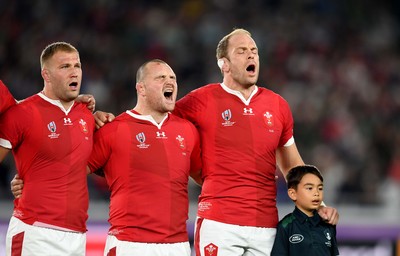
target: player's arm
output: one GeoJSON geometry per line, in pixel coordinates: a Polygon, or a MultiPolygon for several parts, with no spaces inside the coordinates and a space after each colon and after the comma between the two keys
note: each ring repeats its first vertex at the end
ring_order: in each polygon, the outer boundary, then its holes
{"type": "Polygon", "coordinates": [[[11,150],[2,146],[0,146],[0,162],[2,162],[6,156],[11,150]]]}
{"type": "Polygon", "coordinates": [[[301,165],[304,165],[304,162],[301,157],[299,153],[295,143],[294,142],[289,146],[287,146],[279,147],[276,152],[276,157],[277,165],[285,178],[288,172],[291,168],[301,165]]]}
{"type": "Polygon", "coordinates": [[[10,183],[11,191],[15,198],[17,198],[21,197],[23,188],[23,180],[18,176],[20,175],[16,174],[13,179],[10,183]]]}
{"type": "Polygon", "coordinates": [[[193,171],[190,173],[190,177],[195,181],[197,185],[202,186],[203,182],[203,180],[201,175],[201,171],[200,169],[197,171],[193,171]]]}
{"type": "MultiPolygon", "coordinates": [[[[285,177],[290,169],[300,165],[304,165],[304,162],[301,157],[294,142],[290,146],[286,146],[278,148],[276,152],[276,156],[277,164],[283,175],[285,177]]],[[[338,223],[339,218],[339,214],[336,208],[329,207],[322,203],[318,211],[319,215],[327,222],[330,224],[335,225],[338,223]]]]}

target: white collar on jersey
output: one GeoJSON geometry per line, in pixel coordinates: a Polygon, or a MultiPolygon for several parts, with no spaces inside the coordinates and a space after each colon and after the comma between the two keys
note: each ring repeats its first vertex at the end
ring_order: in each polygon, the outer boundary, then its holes
{"type": "Polygon", "coordinates": [[[221,87],[227,92],[231,94],[235,95],[240,98],[243,103],[247,106],[249,105],[252,98],[257,92],[258,91],[258,87],[256,85],[250,96],[247,100],[246,100],[240,92],[236,90],[231,89],[224,84],[225,83],[220,83],[221,87]]]}
{"type": "Polygon", "coordinates": [[[126,110],[126,113],[134,118],[151,122],[153,124],[159,128],[157,129],[161,129],[162,126],[164,122],[168,117],[168,115],[171,113],[166,114],[162,121],[158,124],[151,115],[142,115],[136,114],[129,110],[126,110]]]}
{"type": "Polygon", "coordinates": [[[73,103],[66,111],[60,100],[54,100],[49,98],[41,92],[39,92],[38,95],[44,100],[54,105],[59,107],[67,116],[69,112],[70,112],[72,108],[75,103],[74,101],[73,103]]]}

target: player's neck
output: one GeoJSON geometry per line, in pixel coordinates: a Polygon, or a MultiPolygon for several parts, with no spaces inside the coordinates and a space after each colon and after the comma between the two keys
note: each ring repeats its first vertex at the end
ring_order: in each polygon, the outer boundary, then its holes
{"type": "Polygon", "coordinates": [[[248,100],[252,93],[256,87],[256,85],[248,85],[250,86],[242,85],[237,83],[227,82],[224,81],[224,85],[228,87],[229,89],[237,91],[241,93],[246,100],[248,100]]]}
{"type": "Polygon", "coordinates": [[[53,94],[49,91],[45,89],[44,89],[40,92],[48,98],[52,100],[59,101],[65,110],[67,110],[73,105],[74,101],[69,101],[67,102],[60,99],[53,94]]]}
{"type": "Polygon", "coordinates": [[[133,110],[141,115],[148,115],[152,117],[157,124],[159,124],[163,121],[165,117],[168,113],[166,112],[150,111],[145,109],[138,106],[136,106],[133,110]]]}

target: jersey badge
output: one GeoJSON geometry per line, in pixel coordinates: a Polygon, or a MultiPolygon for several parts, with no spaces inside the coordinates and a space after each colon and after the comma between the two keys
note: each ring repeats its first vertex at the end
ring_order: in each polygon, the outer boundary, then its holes
{"type": "Polygon", "coordinates": [[[329,231],[329,229],[325,229],[324,232],[325,236],[327,240],[325,243],[327,247],[331,247],[332,246],[331,239],[332,239],[331,235],[329,231]]]}
{"type": "Polygon", "coordinates": [[[60,134],[56,133],[57,127],[56,128],[56,123],[54,121],[50,121],[52,122],[48,123],[47,127],[50,132],[51,133],[47,136],[51,139],[56,139],[58,138],[60,134]]]}
{"type": "Polygon", "coordinates": [[[229,126],[233,126],[235,122],[232,122],[230,121],[232,117],[232,113],[230,109],[228,109],[224,111],[221,113],[222,119],[225,121],[221,124],[226,127],[229,126]]]}
{"type": "Polygon", "coordinates": [[[85,121],[82,119],[81,118],[79,122],[81,130],[83,133],[88,133],[88,129],[86,121],[85,121]]]}
{"type": "Polygon", "coordinates": [[[146,139],[146,137],[144,133],[143,132],[136,134],[136,140],[140,143],[136,146],[139,148],[140,148],[144,149],[149,147],[150,145],[145,143],[146,139]]]}
{"type": "Polygon", "coordinates": [[[72,122],[70,118],[64,118],[64,125],[72,125],[72,122]]]}
{"type": "Polygon", "coordinates": [[[15,217],[20,218],[24,217],[24,213],[20,210],[14,210],[12,215],[15,217]]]}
{"type": "Polygon", "coordinates": [[[212,243],[209,244],[204,247],[204,255],[207,256],[217,256],[218,254],[218,246],[217,246],[212,243]]]}
{"type": "Polygon", "coordinates": [[[159,139],[166,139],[169,137],[167,137],[165,132],[163,131],[157,131],[156,134],[156,138],[159,139]]]}
{"type": "Polygon", "coordinates": [[[300,234],[293,234],[293,235],[289,237],[289,241],[290,243],[295,244],[302,242],[304,240],[304,236],[300,234]]]}
{"type": "Polygon", "coordinates": [[[183,151],[186,147],[185,139],[180,135],[179,134],[176,138],[177,141],[179,146],[183,151]]]}
{"type": "Polygon", "coordinates": [[[268,126],[272,127],[274,124],[273,120],[273,116],[270,112],[266,111],[268,112],[265,112],[263,116],[264,116],[264,120],[267,125],[268,126]]]}
{"type": "Polygon", "coordinates": [[[243,115],[254,115],[253,110],[252,108],[243,108],[243,115]]]}

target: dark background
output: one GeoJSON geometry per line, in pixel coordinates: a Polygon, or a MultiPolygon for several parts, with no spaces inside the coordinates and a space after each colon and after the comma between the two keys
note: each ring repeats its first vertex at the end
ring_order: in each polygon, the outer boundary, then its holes
{"type": "MultiPolygon", "coordinates": [[[[285,97],[292,109],[295,122],[295,138],[300,152],[306,162],[318,166],[325,176],[325,197],[328,204],[389,207],[399,210],[400,178],[400,60],[399,56],[400,6],[398,1],[324,0],[283,1],[271,0],[238,1],[234,0],[141,1],[83,0],[60,1],[30,0],[12,1],[2,0],[0,4],[0,77],[17,99],[22,99],[40,91],[43,87],[39,59],[42,49],[53,41],[66,41],[72,43],[80,52],[83,69],[82,93],[91,93],[97,98],[97,108],[117,114],[134,107],[136,101],[135,82],[135,72],[143,62],[152,58],[159,58],[168,62],[177,74],[179,87],[179,98],[191,90],[207,83],[222,81],[216,64],[215,51],[218,41],[235,27],[243,27],[251,32],[259,47],[261,70],[258,85],[269,88],[285,97]]],[[[11,156],[1,167],[1,198],[11,198],[9,182],[14,173],[11,156]]],[[[90,176],[91,200],[108,200],[104,185],[101,180],[90,176]]],[[[284,180],[279,180],[279,200],[286,201],[284,180]]],[[[195,201],[199,189],[192,185],[191,199],[195,201]]]]}

